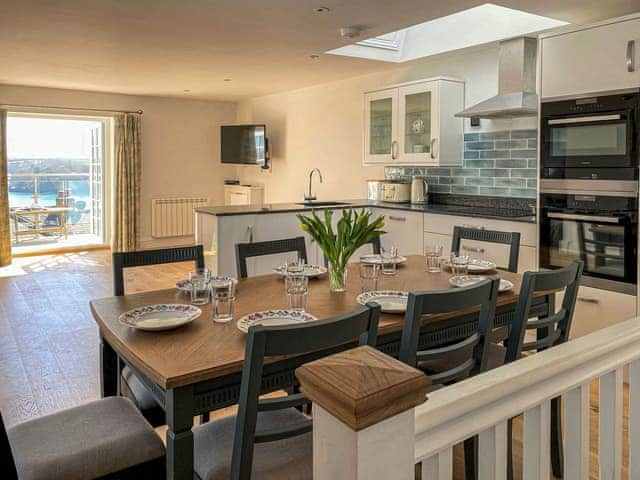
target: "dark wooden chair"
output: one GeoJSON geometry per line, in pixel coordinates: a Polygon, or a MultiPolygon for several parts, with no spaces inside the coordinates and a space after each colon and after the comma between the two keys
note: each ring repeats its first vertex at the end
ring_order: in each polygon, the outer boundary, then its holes
{"type": "Polygon", "coordinates": [[[161,440],[130,400],[122,397],[110,397],[22,423],[6,430],[0,414],[0,443],[2,450],[2,464],[3,478],[14,480],[42,480],[54,478],[111,479],[133,479],[155,480],[166,476],[165,448],[161,440]]]}
{"type": "Polygon", "coordinates": [[[297,393],[278,398],[260,399],[263,367],[266,357],[318,352],[318,358],[332,353],[343,344],[358,339],[360,345],[375,346],[380,308],[377,304],[361,307],[351,313],[330,319],[291,326],[256,326],[249,329],[240,390],[238,416],[226,417],[194,428],[196,478],[246,480],[253,478],[278,478],[313,479],[312,447],[312,421],[296,408],[309,402],[303,394],[297,393]]]}
{"type": "MultiPolygon", "coordinates": [[[[561,269],[549,271],[528,272],[524,274],[518,303],[509,336],[506,344],[506,348],[492,345],[489,362],[494,366],[513,362],[521,358],[524,354],[538,352],[568,341],[584,263],[580,261],[575,261],[570,265],[561,269]],[[561,308],[557,311],[551,310],[546,316],[531,320],[530,311],[534,293],[564,290],[564,294],[561,308]],[[536,330],[536,341],[525,342],[526,330],[536,330]]],[[[563,451],[561,417],[561,399],[558,397],[551,400],[551,456],[553,475],[560,478],[563,476],[563,451]]],[[[508,444],[511,448],[512,428],[509,420],[508,427],[508,444]]],[[[510,450],[509,455],[509,478],[513,478],[510,450]]]]}
{"type": "MultiPolygon", "coordinates": [[[[112,253],[114,285],[114,296],[121,296],[125,295],[124,282],[124,269],[135,267],[191,261],[195,263],[195,268],[204,268],[205,264],[202,245],[194,246],[151,250],[141,251],[112,253]]],[[[129,367],[121,365],[121,372],[120,393],[129,398],[135,403],[148,421],[154,426],[164,425],[166,422],[164,409],[155,401],[152,395],[142,382],[129,367]]]]}
{"type": "Polygon", "coordinates": [[[520,239],[520,232],[505,232],[458,226],[454,226],[451,250],[458,255],[475,253],[480,254],[485,253],[483,247],[471,247],[461,246],[461,240],[474,240],[472,241],[509,245],[509,259],[507,267],[498,265],[498,268],[512,272],[517,272],[518,266],[520,239]]]}
{"type": "Polygon", "coordinates": [[[297,252],[299,258],[307,262],[307,252],[304,237],[301,236],[292,238],[268,241],[248,243],[239,243],[235,245],[236,255],[237,274],[239,278],[245,278],[248,276],[247,269],[247,258],[292,252],[297,252]]]}
{"type": "MultiPolygon", "coordinates": [[[[399,359],[409,365],[423,370],[432,380],[432,390],[454,383],[486,370],[488,366],[489,354],[488,345],[492,342],[493,324],[500,279],[493,277],[470,287],[438,291],[410,292],[403,326],[399,359]],[[449,345],[423,350],[418,350],[423,315],[440,314],[479,306],[477,331],[468,337],[449,345]]],[[[477,436],[464,441],[466,479],[477,479],[477,465],[478,443],[477,436]]]]}
{"type": "MultiPolygon", "coordinates": [[[[373,254],[378,255],[380,255],[381,251],[381,241],[379,236],[378,236],[373,239],[370,243],[372,247],[373,254]]],[[[324,259],[324,263],[325,267],[328,267],[328,260],[325,256],[324,259]]]]}

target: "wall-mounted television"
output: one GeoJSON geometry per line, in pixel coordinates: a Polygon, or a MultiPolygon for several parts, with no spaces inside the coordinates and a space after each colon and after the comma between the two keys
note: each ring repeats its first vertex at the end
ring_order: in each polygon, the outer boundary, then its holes
{"type": "Polygon", "coordinates": [[[269,157],[268,146],[268,141],[266,137],[266,126],[263,124],[252,124],[250,125],[237,125],[221,126],[221,162],[225,164],[256,165],[267,169],[267,161],[269,157]]]}

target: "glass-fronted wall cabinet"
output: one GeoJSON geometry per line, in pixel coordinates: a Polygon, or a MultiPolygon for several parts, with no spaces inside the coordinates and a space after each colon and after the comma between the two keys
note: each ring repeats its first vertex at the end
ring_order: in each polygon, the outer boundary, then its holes
{"type": "Polygon", "coordinates": [[[400,85],[365,93],[365,141],[364,164],[452,165],[462,164],[463,134],[463,120],[455,117],[454,114],[464,109],[464,82],[459,80],[439,77],[400,85]]]}

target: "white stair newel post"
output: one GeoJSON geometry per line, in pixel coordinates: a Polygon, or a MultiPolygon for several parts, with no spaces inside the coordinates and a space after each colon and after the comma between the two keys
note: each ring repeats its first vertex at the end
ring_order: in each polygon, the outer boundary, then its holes
{"type": "Polygon", "coordinates": [[[415,469],[415,407],[426,400],[426,392],[430,382],[424,374],[370,347],[359,347],[306,364],[296,370],[302,392],[313,402],[313,475],[315,480],[388,480],[413,480],[415,469]]]}
{"type": "Polygon", "coordinates": [[[622,473],[622,445],[623,369],[619,368],[600,377],[599,431],[600,479],[620,480],[622,473]]]}

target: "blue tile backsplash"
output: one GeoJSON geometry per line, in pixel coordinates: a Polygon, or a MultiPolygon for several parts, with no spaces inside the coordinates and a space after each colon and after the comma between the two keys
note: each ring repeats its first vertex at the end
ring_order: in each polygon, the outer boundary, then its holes
{"type": "Polygon", "coordinates": [[[521,197],[536,198],[537,159],[537,130],[511,130],[491,132],[465,133],[464,138],[463,167],[416,167],[386,166],[385,173],[386,178],[408,178],[415,175],[423,176],[428,181],[430,192],[475,195],[521,197]]]}

